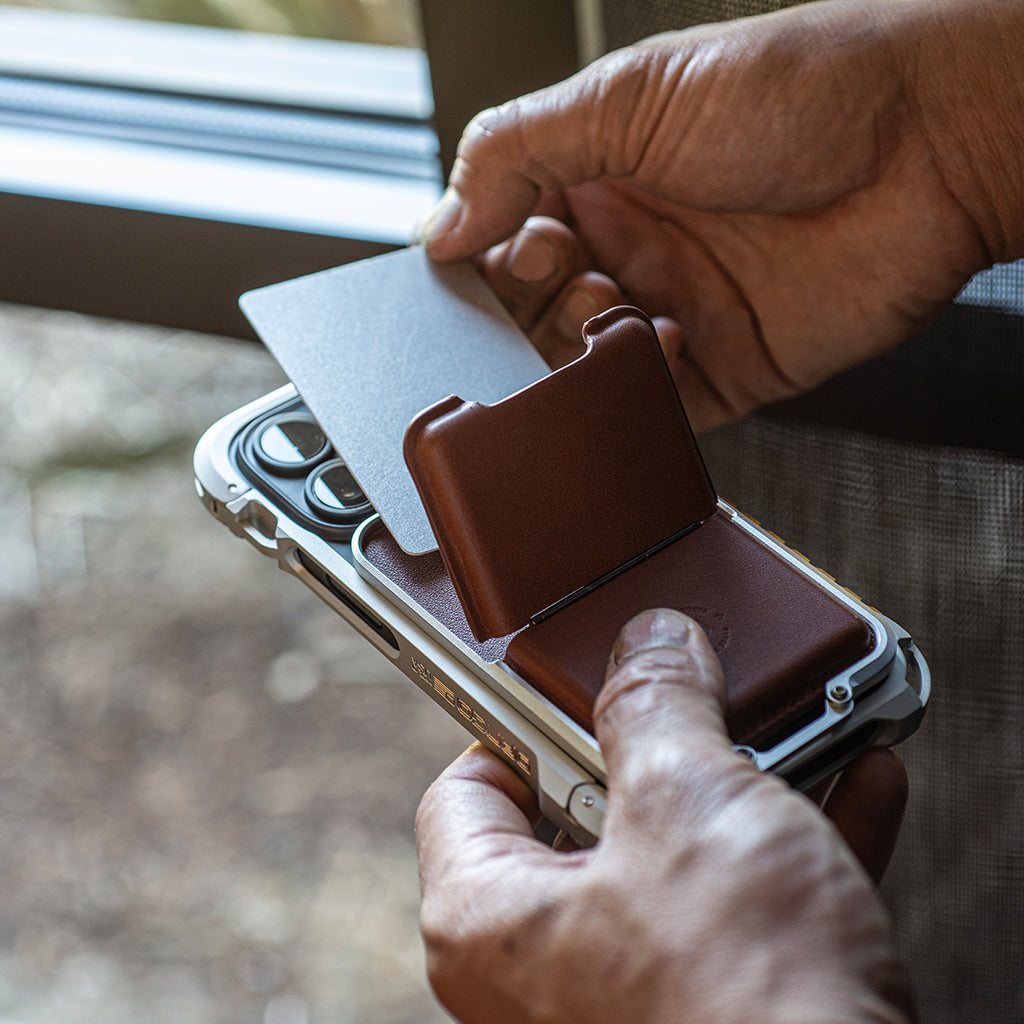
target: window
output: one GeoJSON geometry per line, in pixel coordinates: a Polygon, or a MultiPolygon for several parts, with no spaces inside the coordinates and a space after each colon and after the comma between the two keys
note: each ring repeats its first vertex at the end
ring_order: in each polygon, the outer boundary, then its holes
{"type": "MultiPolygon", "coordinates": [[[[425,51],[411,47],[294,37],[0,5],[0,217],[6,240],[0,251],[0,299],[245,336],[249,330],[236,308],[237,295],[251,287],[385,251],[407,241],[413,224],[440,195],[443,163],[450,159],[461,127],[478,108],[569,74],[576,65],[572,0],[509,0],[481,5],[474,0],[421,0],[425,51]]],[[[411,25],[411,0],[332,1],[326,7],[374,9],[392,1],[411,25]]]]}
{"type": "Polygon", "coordinates": [[[2,297],[17,301],[238,334],[247,331],[234,306],[236,295],[250,287],[404,244],[412,225],[438,196],[441,179],[425,55],[416,49],[259,34],[0,6],[0,214],[7,235],[0,266],[2,297]]]}

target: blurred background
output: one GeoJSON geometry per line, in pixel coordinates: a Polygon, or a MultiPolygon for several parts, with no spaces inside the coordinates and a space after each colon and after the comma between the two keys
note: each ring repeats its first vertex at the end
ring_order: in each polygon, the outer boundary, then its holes
{"type": "Polygon", "coordinates": [[[423,788],[466,743],[464,735],[382,657],[311,595],[209,517],[193,491],[190,454],[201,431],[221,415],[283,382],[278,369],[259,347],[220,339],[0,304],[0,590],[0,1020],[5,1024],[306,1022],[419,1024],[447,1020],[427,989],[416,922],[418,899],[412,819],[423,788]]]}
{"type": "Polygon", "coordinates": [[[388,45],[422,46],[418,0],[4,0],[11,5],[94,14],[149,19],[159,21],[295,35],[388,45]]]}

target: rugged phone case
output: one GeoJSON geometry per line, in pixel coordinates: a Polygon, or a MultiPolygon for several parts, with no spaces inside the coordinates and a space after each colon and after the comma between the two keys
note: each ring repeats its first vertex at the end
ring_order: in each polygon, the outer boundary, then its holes
{"type": "Polygon", "coordinates": [[[895,744],[918,728],[932,686],[927,666],[907,632],[863,603],[719,497],[710,484],[649,321],[632,311],[611,312],[591,321],[589,353],[552,375],[470,266],[436,268],[421,250],[411,249],[249,293],[243,306],[295,383],[224,417],[203,434],[194,459],[197,490],[210,513],[309,588],[396,665],[418,687],[536,789],[543,814],[582,843],[600,834],[607,768],[593,732],[592,707],[615,635],[632,614],[657,604],[678,608],[702,623],[726,669],[731,734],[755,763],[803,788],[833,773],[868,744],[895,744]],[[378,515],[342,529],[311,500],[323,469],[344,458],[378,515]],[[316,423],[330,442],[298,466],[259,458],[257,435],[294,418],[316,423]],[[446,398],[453,391],[487,406],[446,398]]]}

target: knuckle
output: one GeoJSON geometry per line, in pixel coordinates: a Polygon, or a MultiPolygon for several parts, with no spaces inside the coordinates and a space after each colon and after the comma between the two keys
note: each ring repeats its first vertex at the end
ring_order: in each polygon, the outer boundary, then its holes
{"type": "Polygon", "coordinates": [[[619,792],[628,793],[628,800],[620,803],[610,798],[608,819],[627,825],[630,834],[641,832],[662,838],[670,835],[685,839],[685,850],[696,850],[706,843],[708,831],[716,821],[736,816],[750,794],[757,792],[763,779],[757,769],[735,757],[727,744],[702,744],[681,749],[676,745],[660,740],[647,745],[640,754],[628,758],[618,769],[619,792]]]}
{"type": "Polygon", "coordinates": [[[420,916],[420,929],[424,944],[426,973],[430,985],[441,1001],[448,1006],[464,975],[467,953],[473,947],[454,937],[446,922],[447,915],[436,912],[434,902],[424,901],[420,916]]]}
{"type": "Polygon", "coordinates": [[[518,100],[511,100],[501,105],[487,108],[477,113],[468,123],[464,129],[459,149],[472,147],[484,140],[500,137],[508,130],[515,127],[521,121],[521,105],[518,100]]]}
{"type": "Polygon", "coordinates": [[[456,928],[450,908],[451,905],[443,886],[435,885],[425,894],[420,907],[419,924],[424,943],[429,955],[438,959],[438,963],[449,963],[457,958],[463,942],[463,930],[456,928]]]}

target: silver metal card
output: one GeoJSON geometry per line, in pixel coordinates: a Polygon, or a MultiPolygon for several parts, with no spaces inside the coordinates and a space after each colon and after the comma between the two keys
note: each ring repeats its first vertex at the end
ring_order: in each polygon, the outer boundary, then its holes
{"type": "Polygon", "coordinates": [[[450,395],[491,405],[548,374],[546,364],[470,263],[437,264],[420,248],[410,248],[249,292],[240,299],[242,310],[293,383],[401,547],[414,555],[437,547],[403,454],[403,437],[409,421],[424,408],[450,395]]]}

